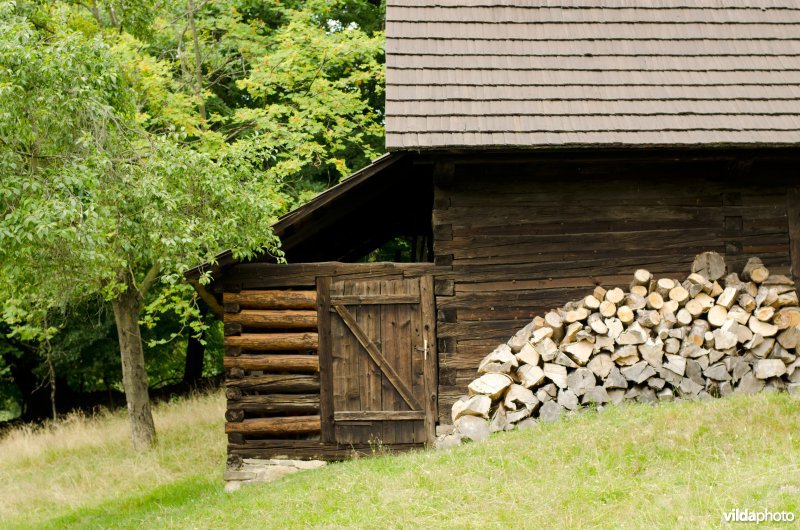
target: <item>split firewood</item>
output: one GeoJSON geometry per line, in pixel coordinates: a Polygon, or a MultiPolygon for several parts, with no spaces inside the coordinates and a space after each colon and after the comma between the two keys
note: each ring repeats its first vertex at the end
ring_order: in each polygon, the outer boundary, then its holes
{"type": "Polygon", "coordinates": [[[639,269],[634,272],[633,279],[631,283],[631,287],[638,286],[648,286],[652,278],[652,274],[648,270],[644,269],[639,269]]]}
{"type": "Polygon", "coordinates": [[[770,306],[764,306],[759,308],[754,312],[754,316],[759,320],[763,322],[768,322],[773,319],[775,313],[775,309],[770,306]]]}
{"type": "Polygon", "coordinates": [[[600,301],[594,295],[589,295],[584,298],[584,306],[589,309],[593,310],[597,310],[600,306],[600,301]]]}
{"type": "Polygon", "coordinates": [[[599,309],[601,315],[607,318],[612,317],[617,313],[617,308],[615,304],[607,300],[601,303],[599,309]]]}
{"type": "Polygon", "coordinates": [[[594,313],[589,316],[587,320],[588,324],[592,330],[599,335],[606,335],[608,332],[608,328],[603,321],[601,313],[594,313]]]}
{"type": "Polygon", "coordinates": [[[673,313],[673,314],[678,312],[680,308],[680,304],[676,301],[672,300],[665,300],[663,305],[660,311],[662,315],[668,313],[673,313]]]}
{"type": "Polygon", "coordinates": [[[687,277],[687,281],[693,284],[700,286],[700,292],[703,292],[707,294],[710,294],[714,288],[713,286],[713,282],[698,273],[692,273],[687,277]]]}
{"type": "Polygon", "coordinates": [[[669,291],[669,299],[677,302],[678,304],[683,305],[689,298],[689,293],[682,285],[678,285],[669,291]]]}
{"type": "Polygon", "coordinates": [[[656,292],[661,295],[664,299],[668,298],[669,292],[677,285],[672,279],[666,278],[662,278],[657,281],[656,286],[656,292]]]}
{"type": "Polygon", "coordinates": [[[552,336],[553,340],[561,340],[564,335],[564,330],[563,319],[558,313],[554,311],[550,311],[545,315],[544,320],[547,326],[553,330],[552,336]]]}
{"type": "Polygon", "coordinates": [[[634,319],[634,315],[633,310],[629,307],[624,305],[617,308],[617,317],[623,324],[627,325],[632,323],[634,319]]]}
{"type": "Polygon", "coordinates": [[[608,328],[608,336],[615,340],[616,340],[625,328],[619,318],[606,318],[603,322],[608,328]]]}
{"type": "Polygon", "coordinates": [[[645,307],[647,302],[646,298],[637,294],[631,293],[625,297],[625,304],[633,310],[636,311],[645,307]]]}
{"type": "Polygon", "coordinates": [[[705,252],[695,257],[691,267],[692,273],[698,273],[710,281],[714,281],[723,277],[726,272],[726,265],[723,257],[719,254],[715,252],[705,252]]]}
{"type": "Polygon", "coordinates": [[[728,312],[725,306],[720,305],[716,305],[710,309],[708,313],[707,318],[710,324],[714,327],[721,327],[726,321],[728,317],[728,312]]]}
{"type": "Polygon", "coordinates": [[[661,321],[661,317],[658,311],[650,310],[638,310],[637,313],[637,321],[640,326],[648,328],[653,328],[657,326],[661,321]]]}
{"type": "Polygon", "coordinates": [[[693,320],[693,315],[685,307],[677,312],[676,317],[678,323],[683,326],[690,325],[693,320]]]}
{"type": "Polygon", "coordinates": [[[498,398],[508,386],[512,384],[511,378],[505,374],[489,373],[482,376],[470,383],[468,389],[472,395],[479,394],[486,395],[493,399],[498,398]]]}
{"type": "Polygon", "coordinates": [[[664,302],[663,298],[660,294],[656,292],[651,292],[647,297],[647,306],[649,309],[658,310],[662,309],[664,302]]]}
{"type": "Polygon", "coordinates": [[[773,324],[781,330],[794,326],[800,325],[800,308],[796,307],[787,307],[779,310],[773,319],[773,324]]]}
{"type": "Polygon", "coordinates": [[[760,335],[763,337],[771,337],[777,334],[778,329],[775,325],[765,322],[758,320],[755,316],[751,316],[748,322],[748,327],[754,332],[752,333],[760,335]]]}
{"type": "Polygon", "coordinates": [[[601,301],[604,300],[607,292],[607,290],[601,286],[597,285],[594,289],[592,294],[596,299],[601,301]]]}
{"type": "Polygon", "coordinates": [[[798,295],[796,291],[792,290],[792,291],[781,294],[778,296],[776,301],[771,304],[774,308],[781,308],[789,306],[798,306],[798,295]]]}
{"type": "Polygon", "coordinates": [[[756,309],[757,305],[754,297],[748,293],[743,293],[738,296],[737,303],[746,313],[750,314],[756,309]]]}
{"type": "Polygon", "coordinates": [[[699,300],[695,299],[691,299],[685,304],[684,309],[689,312],[693,319],[698,318],[703,312],[703,306],[699,300]]]}
{"type": "Polygon", "coordinates": [[[673,279],[653,278],[646,270],[636,271],[629,290],[595,288],[592,293],[535,318],[479,362],[478,377],[468,387],[469,395],[458,400],[452,410],[453,421],[459,425],[471,421],[484,422],[492,432],[509,429],[521,423],[557,416],[590,403],[618,403],[627,398],[645,402],[680,398],[702,399],[740,393],[793,388],[800,393],[800,309],[793,280],[785,275],[771,275],[759,260],[750,260],[741,278],[734,273],[724,276],[725,267],[712,252],[697,257],[692,273],[680,284],[673,279]]]}
{"type": "Polygon", "coordinates": [[[719,296],[716,303],[726,309],[730,309],[733,305],[739,292],[738,287],[726,287],[723,291],[719,296]]]}
{"type": "Polygon", "coordinates": [[[588,309],[584,307],[580,307],[580,308],[568,311],[565,314],[564,320],[569,324],[585,320],[587,319],[590,313],[588,309]]]}
{"type": "Polygon", "coordinates": [[[728,318],[733,320],[742,325],[746,325],[750,317],[750,313],[749,313],[740,306],[736,305],[733,305],[728,312],[728,318]]]}
{"type": "Polygon", "coordinates": [[[615,288],[610,290],[606,294],[606,300],[616,305],[620,303],[624,298],[625,294],[623,290],[619,288],[615,288]]]}
{"type": "Polygon", "coordinates": [[[543,370],[545,378],[551,381],[560,388],[567,388],[567,369],[563,366],[551,363],[545,363],[543,370]]]}
{"type": "Polygon", "coordinates": [[[777,338],[778,343],[784,348],[789,349],[796,349],[800,344],[800,325],[796,325],[786,329],[779,334],[777,338]]]}
{"type": "Polygon", "coordinates": [[[758,257],[753,257],[748,260],[742,272],[742,278],[759,284],[768,279],[769,275],[769,270],[764,266],[762,261],[758,257]]]}
{"type": "Polygon", "coordinates": [[[757,307],[770,306],[777,302],[778,298],[777,289],[761,286],[758,290],[757,294],[755,298],[756,303],[757,307]]]}

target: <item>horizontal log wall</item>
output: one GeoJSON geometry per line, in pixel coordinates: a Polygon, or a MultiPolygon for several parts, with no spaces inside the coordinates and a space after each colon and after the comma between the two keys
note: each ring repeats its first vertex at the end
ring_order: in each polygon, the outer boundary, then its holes
{"type": "Polygon", "coordinates": [[[318,440],[321,429],[320,415],[320,388],[316,301],[315,290],[244,290],[237,292],[225,292],[223,298],[225,313],[225,341],[226,395],[228,399],[225,430],[231,446],[242,446],[266,440],[286,445],[298,440],[311,441],[318,440]]]}
{"type": "Polygon", "coordinates": [[[596,284],[626,287],[635,268],[646,268],[660,276],[684,278],[696,253],[711,250],[723,253],[731,266],[740,268],[747,256],[758,255],[777,272],[786,273],[789,268],[789,237],[787,225],[787,185],[794,177],[796,163],[770,160],[701,159],[623,160],[516,160],[509,158],[478,161],[462,157],[436,163],[434,174],[436,184],[433,215],[436,264],[448,268],[447,272],[437,271],[436,283],[440,373],[439,402],[440,423],[450,423],[450,406],[473,379],[480,359],[539,313],[587,295],[596,284]]]}
{"type": "MultiPolygon", "coordinates": [[[[326,262],[322,263],[280,265],[261,263],[236,264],[227,268],[220,284],[223,298],[226,354],[225,358],[227,409],[225,414],[229,461],[233,465],[242,458],[318,458],[337,460],[372,453],[374,448],[367,445],[324,443],[319,439],[323,426],[320,392],[320,375],[317,296],[316,289],[317,278],[324,276],[395,280],[433,274],[435,267],[429,263],[410,264],[380,263],[355,264],[326,262]]],[[[390,451],[408,450],[420,444],[391,444],[390,451]]],[[[392,299],[401,304],[405,299],[392,299]]],[[[357,300],[369,304],[371,300],[357,300]]],[[[376,302],[386,303],[386,298],[376,302]]]]}

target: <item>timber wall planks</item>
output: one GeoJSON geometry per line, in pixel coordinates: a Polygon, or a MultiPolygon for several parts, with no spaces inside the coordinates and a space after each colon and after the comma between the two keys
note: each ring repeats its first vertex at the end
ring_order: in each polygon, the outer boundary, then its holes
{"type": "MultiPolygon", "coordinates": [[[[434,273],[435,265],[428,263],[377,263],[359,264],[323,262],[319,263],[281,265],[258,263],[235,264],[227,268],[222,279],[226,353],[225,357],[227,406],[225,431],[228,436],[229,463],[233,465],[242,458],[272,458],[279,457],[341,459],[372,452],[373,447],[366,443],[339,444],[334,440],[332,403],[321,390],[321,378],[330,378],[333,371],[325,356],[318,355],[319,350],[330,347],[325,341],[332,341],[338,348],[348,343],[331,332],[330,312],[320,310],[328,306],[331,277],[390,280],[416,279],[434,273]]],[[[382,307],[362,298],[370,293],[349,293],[357,297],[348,302],[362,304],[359,310],[366,316],[369,312],[381,311],[382,307]]],[[[347,381],[338,386],[347,389],[346,383],[357,384],[362,378],[361,370],[375,370],[374,365],[353,364],[347,381]]],[[[408,450],[421,444],[396,443],[392,432],[385,432],[384,441],[393,451],[408,450]]],[[[380,303],[410,303],[407,295],[386,292],[380,303]]],[[[422,437],[424,428],[433,431],[433,422],[415,421],[422,437]]],[[[379,383],[372,391],[379,396],[384,390],[379,383]]],[[[419,303],[419,294],[415,294],[413,303],[419,303]]],[[[434,410],[433,404],[426,404],[426,410],[434,410]]]]}
{"type": "Polygon", "coordinates": [[[783,274],[789,271],[789,232],[787,220],[787,186],[795,175],[796,164],[760,159],[741,162],[734,158],[710,160],[603,160],[517,161],[511,156],[473,160],[466,156],[436,163],[433,226],[436,263],[448,271],[436,274],[437,329],[439,353],[439,422],[450,423],[450,407],[474,377],[480,359],[539,313],[586,295],[595,285],[626,286],[634,269],[645,267],[658,276],[685,277],[695,253],[712,250],[725,254],[730,266],[740,269],[748,255],[759,255],[768,266],[783,274]]]}

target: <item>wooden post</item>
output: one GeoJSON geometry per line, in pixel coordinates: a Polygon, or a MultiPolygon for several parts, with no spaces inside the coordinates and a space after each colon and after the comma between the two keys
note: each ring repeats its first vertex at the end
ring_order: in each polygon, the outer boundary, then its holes
{"type": "Polygon", "coordinates": [[[791,269],[791,273],[794,280],[798,296],[800,296],[800,186],[794,186],[787,189],[787,217],[790,249],[791,269]]]}
{"type": "Polygon", "coordinates": [[[334,415],[333,404],[333,367],[331,335],[330,295],[331,276],[317,277],[317,289],[316,293],[318,336],[318,352],[320,367],[320,405],[321,439],[323,443],[335,443],[334,415]]]}
{"type": "Polygon", "coordinates": [[[424,371],[425,389],[425,397],[422,404],[425,412],[425,428],[427,436],[427,443],[432,444],[435,439],[435,428],[438,409],[438,360],[436,336],[436,314],[433,290],[434,286],[433,277],[425,276],[420,279],[420,291],[422,320],[424,333],[423,337],[427,340],[427,347],[424,371]]]}

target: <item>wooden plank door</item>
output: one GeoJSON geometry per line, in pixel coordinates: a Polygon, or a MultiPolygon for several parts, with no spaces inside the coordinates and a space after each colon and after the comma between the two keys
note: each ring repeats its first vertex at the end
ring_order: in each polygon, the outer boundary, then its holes
{"type": "Polygon", "coordinates": [[[321,412],[323,441],[341,444],[419,444],[433,441],[435,428],[437,359],[435,345],[435,324],[432,277],[424,276],[420,278],[381,280],[327,277],[318,279],[320,323],[321,412]]]}

